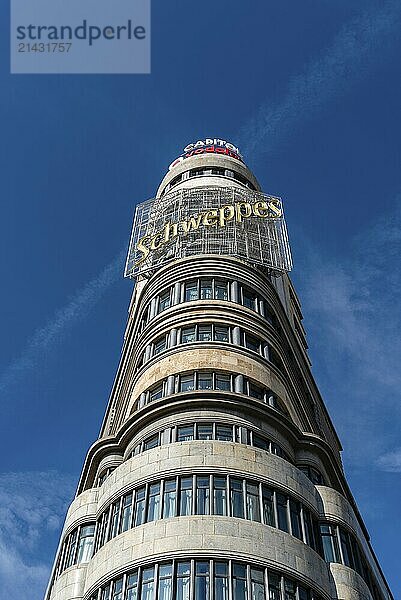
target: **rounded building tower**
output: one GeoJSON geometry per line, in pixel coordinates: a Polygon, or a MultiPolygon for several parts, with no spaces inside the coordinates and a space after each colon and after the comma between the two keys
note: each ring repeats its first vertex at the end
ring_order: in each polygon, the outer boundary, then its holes
{"type": "Polygon", "coordinates": [[[245,165],[237,148],[224,140],[206,139],[189,145],[172,166],[159,187],[156,198],[137,206],[126,274],[136,278],[119,367],[99,438],[88,451],[76,495],[67,515],[45,600],[390,600],[392,596],[369,543],[369,537],[345,480],[340,456],[341,446],[310,370],[299,302],[288,275],[291,260],[280,198],[263,194],[255,177],[245,165]]]}

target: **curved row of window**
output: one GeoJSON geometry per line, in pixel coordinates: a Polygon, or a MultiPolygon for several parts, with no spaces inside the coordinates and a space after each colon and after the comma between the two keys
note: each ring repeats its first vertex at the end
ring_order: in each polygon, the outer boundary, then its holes
{"type": "Polygon", "coordinates": [[[266,318],[271,325],[278,326],[273,315],[269,310],[267,301],[253,290],[234,280],[209,276],[176,283],[163,291],[151,300],[148,306],[145,310],[141,322],[141,330],[154,317],[168,308],[181,303],[199,300],[219,300],[230,301],[236,303],[253,310],[266,318]]]}
{"type": "Polygon", "coordinates": [[[194,324],[178,328],[173,328],[168,332],[156,338],[150,343],[146,347],[139,359],[137,366],[140,367],[153,357],[158,355],[168,349],[173,347],[197,342],[204,343],[214,342],[223,343],[228,343],[246,348],[262,356],[277,367],[282,369],[282,364],[277,354],[267,342],[244,329],[237,326],[232,326],[227,324],[211,323],[194,324]]]}
{"type": "MultiPolygon", "coordinates": [[[[95,536],[94,552],[96,552],[107,542],[128,529],[161,519],[179,516],[202,515],[212,515],[229,516],[245,519],[278,528],[298,538],[322,554],[317,519],[301,502],[271,487],[261,483],[228,475],[198,474],[170,478],[146,484],[131,491],[113,502],[98,518],[95,536]]],[[[65,562],[61,566],[65,568],[70,564],[70,554],[67,550],[65,562]]],[[[68,547],[72,533],[65,542],[68,547]]]]}
{"type": "Polygon", "coordinates": [[[256,447],[281,457],[290,462],[290,458],[279,445],[266,437],[262,436],[251,430],[241,426],[216,422],[208,422],[200,421],[171,427],[151,434],[136,445],[130,455],[130,457],[135,456],[141,453],[164,444],[187,441],[198,440],[211,440],[241,443],[256,447]]]}
{"type": "Polygon", "coordinates": [[[320,596],[314,591],[302,585],[295,580],[270,569],[229,560],[210,560],[203,558],[199,560],[186,558],[138,568],[108,583],[92,594],[89,600],[281,600],[321,600],[320,596]]]}
{"type": "Polygon", "coordinates": [[[288,415],[288,412],[284,404],[278,396],[268,388],[262,386],[252,379],[246,378],[241,375],[225,371],[215,371],[197,370],[169,376],[165,379],[156,383],[146,390],[142,392],[134,406],[140,408],[154,401],[177,393],[195,391],[222,391],[243,394],[262,401],[266,404],[284,414],[288,415]]]}
{"type": "Polygon", "coordinates": [[[195,177],[209,176],[215,176],[226,177],[238,181],[250,189],[255,190],[255,187],[246,177],[239,173],[230,169],[226,169],[221,167],[203,167],[189,170],[182,173],[173,178],[164,188],[161,195],[162,196],[171,190],[177,184],[195,177]]]}

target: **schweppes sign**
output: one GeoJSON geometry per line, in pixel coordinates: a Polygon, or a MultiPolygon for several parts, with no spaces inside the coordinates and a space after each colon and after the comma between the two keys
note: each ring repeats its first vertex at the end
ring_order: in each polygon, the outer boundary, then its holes
{"type": "Polygon", "coordinates": [[[281,199],[266,195],[264,200],[258,200],[252,203],[244,201],[225,204],[218,208],[212,208],[176,222],[168,221],[160,230],[150,235],[146,235],[139,239],[135,248],[137,258],[135,262],[135,268],[141,265],[150,254],[156,250],[160,250],[167,244],[180,236],[184,236],[197,231],[203,228],[225,228],[229,222],[240,223],[249,219],[278,219],[282,217],[283,213],[281,199]]]}

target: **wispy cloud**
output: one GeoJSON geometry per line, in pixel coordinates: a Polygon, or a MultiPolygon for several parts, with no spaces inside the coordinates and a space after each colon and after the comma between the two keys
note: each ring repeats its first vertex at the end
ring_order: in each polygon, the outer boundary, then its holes
{"type": "Polygon", "coordinates": [[[255,116],[240,131],[241,146],[245,154],[252,156],[256,150],[270,152],[312,118],[316,118],[328,105],[344,95],[351,87],[363,80],[374,67],[383,61],[383,51],[391,35],[398,35],[401,18],[401,3],[397,0],[388,0],[362,13],[343,26],[331,44],[318,56],[305,65],[303,71],[290,79],[285,94],[273,102],[262,105],[255,116]]]}
{"type": "Polygon", "coordinates": [[[56,312],[42,328],[38,329],[28,341],[20,356],[6,368],[0,377],[0,392],[4,391],[17,379],[22,375],[33,369],[44,356],[48,354],[55,345],[61,341],[69,328],[84,318],[87,314],[99,301],[112,284],[122,275],[123,263],[126,252],[125,248],[94,278],[77,291],[70,301],[56,312]]]}
{"type": "MultiPolygon", "coordinates": [[[[401,422],[401,340],[397,334],[401,329],[401,315],[397,309],[401,286],[401,273],[399,267],[399,258],[401,254],[401,196],[395,201],[396,207],[391,214],[385,215],[351,241],[335,259],[325,257],[321,249],[309,247],[309,251],[304,253],[305,259],[298,265],[300,293],[307,319],[306,325],[312,339],[322,385],[326,390],[330,408],[343,432],[347,431],[346,437],[355,463],[368,463],[379,455],[396,456],[388,449],[398,439],[401,422]]],[[[376,465],[384,468],[385,459],[376,465]]]]}
{"type": "Polygon", "coordinates": [[[377,459],[376,464],[383,471],[401,473],[401,448],[398,448],[393,451],[385,453],[377,459]]]}
{"type": "Polygon", "coordinates": [[[73,494],[74,478],[53,472],[0,473],[0,600],[9,600],[9,598],[40,600],[43,596],[49,575],[49,566],[37,556],[46,555],[48,548],[48,538],[53,535],[55,540],[64,517],[67,504],[73,494]]]}

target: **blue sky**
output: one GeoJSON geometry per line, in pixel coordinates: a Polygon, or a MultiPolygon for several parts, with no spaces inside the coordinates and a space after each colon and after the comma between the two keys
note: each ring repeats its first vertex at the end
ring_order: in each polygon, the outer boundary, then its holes
{"type": "Polygon", "coordinates": [[[293,278],[303,305],[313,371],[344,446],[344,462],[349,481],[372,537],[373,545],[396,598],[401,596],[399,573],[401,445],[401,380],[400,301],[401,197],[399,108],[401,104],[400,39],[401,6],[399,1],[333,0],[227,1],[152,1],[152,75],[113,76],[9,76],[8,8],[2,3],[0,98],[1,121],[1,302],[0,389],[2,400],[0,490],[0,599],[41,600],[64,517],[88,447],[96,439],[117,366],[132,284],[122,278],[122,253],[128,241],[134,204],[152,196],[169,163],[188,142],[207,136],[218,136],[238,144],[266,192],[283,196],[294,257],[293,278]]]}

